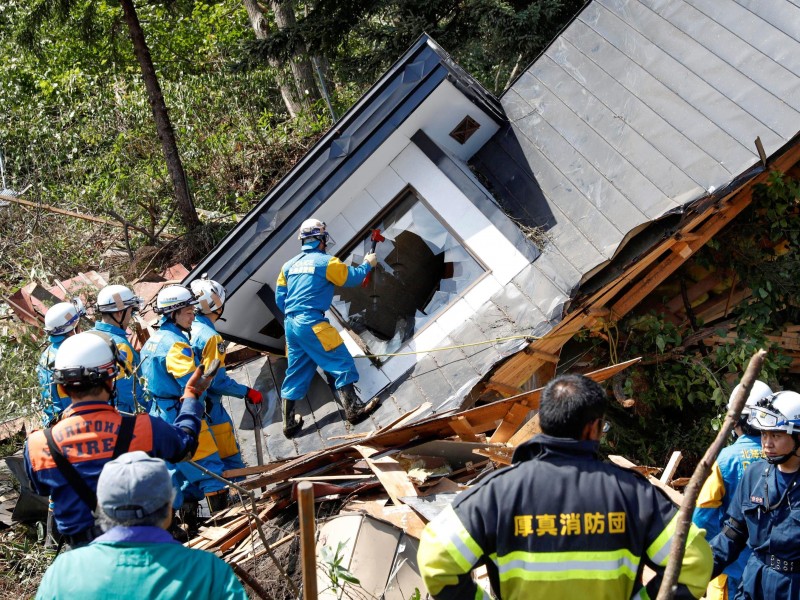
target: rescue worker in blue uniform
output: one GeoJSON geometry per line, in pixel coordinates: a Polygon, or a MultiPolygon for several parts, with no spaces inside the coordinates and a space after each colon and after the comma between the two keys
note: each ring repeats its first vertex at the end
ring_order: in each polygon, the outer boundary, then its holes
{"type": "Polygon", "coordinates": [[[326,229],[325,223],[313,218],[303,222],[297,238],[302,242],[302,252],[284,264],[278,276],[275,293],[277,306],[285,316],[284,323],[288,363],[286,374],[281,390],[284,435],[291,438],[302,428],[303,420],[295,411],[295,402],[306,395],[317,366],[334,377],[336,394],[344,409],[347,420],[354,424],[366,418],[377,406],[377,398],[365,404],[359,397],[354,385],[360,379],[355,363],[338,332],[324,316],[332,303],[335,286],[352,287],[360,285],[370,271],[378,263],[375,253],[366,254],[363,264],[357,267],[349,267],[325,251],[334,243],[326,229]]]}
{"type": "Polygon", "coordinates": [[[119,411],[127,413],[134,413],[141,409],[147,412],[151,406],[144,393],[144,387],[140,379],[140,356],[129,340],[126,331],[135,312],[139,311],[143,301],[124,285],[109,285],[99,291],[95,308],[98,319],[94,329],[112,337],[123,360],[116,384],[116,406],[119,411]]]}
{"type": "MultiPolygon", "coordinates": [[[[666,495],[637,473],[606,463],[598,459],[599,441],[605,428],[604,418],[609,398],[597,383],[581,375],[563,375],[550,382],[541,395],[539,421],[542,433],[515,449],[512,466],[497,471],[457,496],[454,502],[428,524],[422,534],[417,557],[420,572],[428,591],[437,599],[489,598],[470,576],[473,569],[485,564],[494,597],[502,599],[631,598],[654,598],[662,580],[678,520],[678,511],[666,495]],[[643,587],[642,574],[645,564],[655,571],[655,576],[643,587]]],[[[699,598],[704,593],[711,574],[712,554],[702,530],[691,525],[675,591],[675,598],[699,598]]]]}
{"type": "Polygon", "coordinates": [[[194,319],[191,330],[191,342],[194,353],[207,369],[214,360],[219,360],[220,366],[206,394],[206,418],[215,440],[220,457],[226,470],[241,468],[245,467],[235,435],[232,419],[222,403],[222,396],[233,396],[258,405],[263,401],[263,395],[258,391],[237,382],[228,376],[225,367],[226,352],[225,343],[215,327],[216,322],[223,315],[226,292],[223,286],[215,281],[204,278],[192,281],[191,288],[197,300],[194,319]]]}
{"type": "MultiPolygon", "coordinates": [[[[766,383],[757,380],[754,383],[734,430],[735,442],[720,452],[699,494],[692,521],[699,527],[706,530],[707,540],[713,539],[722,529],[728,508],[746,468],[753,462],[763,457],[759,432],[746,423],[752,407],[763,398],[772,395],[772,391],[766,383]]],[[[744,549],[736,562],[726,568],[723,574],[711,581],[706,594],[706,600],[728,600],[734,597],[740,581],[742,572],[750,554],[750,550],[744,549]]],[[[741,388],[739,383],[732,392],[727,406],[730,410],[733,399],[741,388]]]]}
{"type": "Polygon", "coordinates": [[[765,459],[754,462],[746,470],[728,510],[728,517],[721,533],[710,542],[714,553],[714,576],[719,575],[747,546],[752,552],[745,566],[735,600],[800,599],[800,486],[798,482],[800,471],[800,394],[792,391],[782,391],[760,401],[750,412],[748,423],[760,432],[765,459]]]}
{"type": "MultiPolygon", "coordinates": [[[[146,388],[152,402],[150,413],[171,423],[176,419],[180,405],[180,397],[185,383],[200,364],[191,347],[189,338],[191,325],[194,318],[194,307],[197,302],[193,294],[188,288],[178,285],[164,287],[158,294],[154,311],[161,316],[158,330],[143,346],[141,353],[142,368],[146,388]]],[[[226,485],[186,462],[169,466],[176,489],[175,508],[180,508],[187,500],[193,504],[206,497],[211,513],[224,507],[228,501],[228,490],[226,485]]],[[[201,423],[198,444],[193,460],[220,477],[224,470],[213,436],[204,417],[201,423]]]]}
{"type": "Polygon", "coordinates": [[[95,524],[96,486],[101,470],[106,463],[129,450],[141,450],[152,456],[175,462],[189,458],[196,447],[203,405],[199,399],[206,383],[201,377],[203,369],[195,369],[181,393],[179,414],[172,425],[145,414],[123,416],[111,405],[120,358],[112,339],[98,332],[84,332],[69,338],[61,346],[54,365],[54,380],[71,399],[71,404],[57,424],[50,428],[33,432],[26,442],[24,450],[25,469],[34,492],[52,497],[57,528],[72,548],[87,544],[100,533],[95,524]]]}
{"type": "Polygon", "coordinates": [[[42,420],[45,427],[49,426],[57,421],[61,414],[70,404],[70,400],[66,393],[62,393],[53,381],[52,374],[57,353],[64,340],[79,332],[80,318],[86,315],[85,307],[79,298],[75,298],[68,302],[57,303],[47,310],[45,317],[44,331],[48,334],[49,344],[40,356],[37,366],[37,372],[40,388],[40,408],[43,414],[42,420]]]}

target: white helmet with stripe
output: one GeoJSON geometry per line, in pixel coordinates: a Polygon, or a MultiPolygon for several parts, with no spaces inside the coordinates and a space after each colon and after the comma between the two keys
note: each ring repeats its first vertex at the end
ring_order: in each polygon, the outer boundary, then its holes
{"type": "Polygon", "coordinates": [[[197,300],[190,289],[180,285],[171,285],[162,289],[158,294],[154,313],[161,315],[169,314],[187,306],[193,306],[197,304],[197,300]]]}
{"type": "Polygon", "coordinates": [[[208,279],[206,273],[200,279],[194,280],[190,284],[192,292],[196,295],[197,303],[196,311],[204,314],[208,314],[220,310],[224,305],[226,298],[226,291],[224,287],[216,281],[208,279]]]}
{"type": "Polygon", "coordinates": [[[98,293],[96,305],[96,310],[101,313],[107,313],[120,312],[130,308],[137,310],[141,309],[142,299],[134,294],[128,287],[121,285],[110,285],[105,287],[98,293]]]}
{"type": "Polygon", "coordinates": [[[52,336],[64,335],[74,330],[78,324],[81,317],[86,316],[86,311],[82,301],[78,298],[74,298],[70,301],[57,303],[47,310],[45,317],[45,321],[44,328],[45,332],[52,336]]]}

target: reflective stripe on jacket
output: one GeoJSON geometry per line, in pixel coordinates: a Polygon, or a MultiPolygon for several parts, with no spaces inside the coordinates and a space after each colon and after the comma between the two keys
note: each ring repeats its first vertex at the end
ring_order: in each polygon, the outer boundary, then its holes
{"type": "MultiPolygon", "coordinates": [[[[503,599],[602,598],[655,597],[668,557],[677,520],[677,510],[667,497],[638,474],[600,461],[596,455],[598,444],[539,435],[516,449],[513,466],[500,470],[457,497],[454,503],[424,529],[417,560],[426,586],[434,597],[444,599],[480,598],[482,593],[469,575],[472,568],[485,563],[494,594],[503,599]],[[644,563],[657,572],[644,591],[640,582],[644,563]]],[[[711,552],[702,532],[692,525],[675,598],[698,598],[704,593],[711,571],[711,552]]]]}

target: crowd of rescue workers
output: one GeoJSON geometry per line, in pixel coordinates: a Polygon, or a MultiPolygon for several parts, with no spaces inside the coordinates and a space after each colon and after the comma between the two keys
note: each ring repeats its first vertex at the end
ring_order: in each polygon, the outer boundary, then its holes
{"type": "MultiPolygon", "coordinates": [[[[182,545],[197,531],[203,517],[226,508],[233,501],[225,473],[245,467],[232,420],[223,403],[241,399],[260,412],[264,395],[230,377],[225,369],[226,345],[215,325],[223,315],[227,290],[204,275],[187,286],[169,285],[158,293],[153,310],[160,319],[139,352],[129,337],[130,322],[144,302],[126,285],[110,285],[99,291],[94,308],[95,328],[81,332],[79,325],[88,312],[79,298],[53,305],[44,316],[49,343],[38,364],[42,429],[30,433],[23,450],[26,472],[33,491],[50,499],[45,544],[57,554],[39,586],[36,598],[248,598],[230,567],[216,555],[182,545]]],[[[599,450],[607,423],[608,394],[599,384],[581,375],[560,375],[543,389],[538,415],[541,432],[515,449],[511,466],[482,474],[426,525],[418,545],[417,565],[428,595],[438,599],[494,598],[654,598],[661,586],[678,520],[678,509],[664,493],[640,475],[601,460],[599,450]]],[[[773,390],[756,380],[736,426],[734,441],[721,452],[700,494],[673,592],[675,598],[800,599],[800,500],[800,393],[773,390]]],[[[324,222],[309,218],[297,233],[303,250],[282,267],[274,290],[287,344],[287,373],[279,391],[284,436],[302,436],[304,421],[297,408],[318,369],[329,375],[347,421],[358,424],[377,409],[377,399],[362,400],[355,385],[359,378],[353,357],[326,316],[336,286],[359,286],[379,261],[370,251],[359,266],[348,266],[326,251],[334,244],[324,222]]]]}

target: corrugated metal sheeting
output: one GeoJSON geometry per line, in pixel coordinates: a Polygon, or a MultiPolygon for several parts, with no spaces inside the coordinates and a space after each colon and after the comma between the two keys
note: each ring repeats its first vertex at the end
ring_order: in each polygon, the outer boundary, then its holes
{"type": "Polygon", "coordinates": [[[642,226],[723,187],[759,160],[754,140],[760,136],[768,156],[785,144],[800,130],[800,7],[791,1],[703,0],[597,0],[589,5],[503,95],[501,102],[511,123],[481,150],[474,163],[488,176],[509,212],[549,231],[555,248],[576,268],[581,279],[613,257],[627,236],[642,226]]]}

